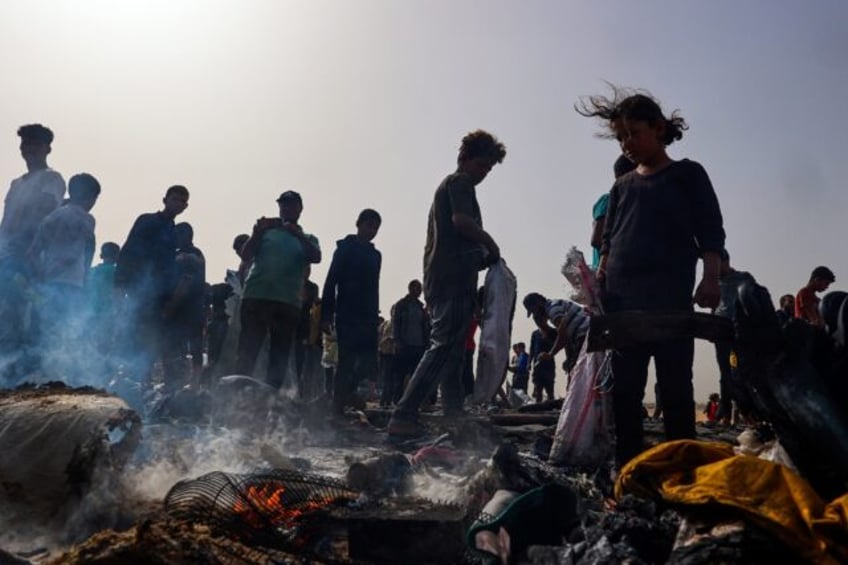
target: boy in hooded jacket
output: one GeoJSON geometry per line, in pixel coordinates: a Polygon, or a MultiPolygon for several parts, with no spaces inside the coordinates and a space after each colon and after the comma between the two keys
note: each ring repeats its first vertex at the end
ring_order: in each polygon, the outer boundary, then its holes
{"type": "Polygon", "coordinates": [[[359,215],[356,223],[357,233],[349,235],[338,241],[324,285],[321,299],[322,307],[322,327],[327,334],[335,327],[338,343],[338,364],[333,387],[333,412],[339,416],[347,405],[361,408],[362,401],[355,396],[356,387],[362,378],[375,379],[377,370],[379,311],[379,281],[382,257],[372,242],[381,225],[381,216],[374,209],[365,209],[359,215]]]}

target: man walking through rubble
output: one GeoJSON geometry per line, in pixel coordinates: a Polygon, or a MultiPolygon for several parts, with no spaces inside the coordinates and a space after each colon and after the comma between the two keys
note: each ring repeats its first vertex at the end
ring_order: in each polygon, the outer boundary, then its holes
{"type": "Polygon", "coordinates": [[[500,251],[492,236],[483,229],[480,210],[476,195],[476,186],[484,180],[493,166],[503,161],[506,153],[504,145],[488,132],[477,130],[463,137],[456,171],[446,177],[436,191],[429,214],[424,259],[424,293],[431,316],[430,344],[414,373],[388,425],[388,435],[397,437],[421,435],[424,431],[417,422],[420,407],[441,382],[445,417],[461,416],[463,395],[461,379],[466,339],[474,308],[478,271],[496,262],[500,257],[500,251]]]}

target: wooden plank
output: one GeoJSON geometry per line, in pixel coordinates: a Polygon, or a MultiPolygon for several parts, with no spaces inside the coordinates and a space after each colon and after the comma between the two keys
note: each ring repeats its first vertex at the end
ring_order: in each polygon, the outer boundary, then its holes
{"type": "Polygon", "coordinates": [[[636,345],[690,337],[704,339],[714,342],[725,340],[732,340],[734,335],[732,322],[727,318],[704,313],[673,311],[625,311],[591,317],[587,347],[588,351],[599,351],[622,348],[636,345]]]}
{"type": "Polygon", "coordinates": [[[556,424],[560,413],[523,413],[513,412],[488,415],[488,417],[492,424],[503,426],[515,426],[531,424],[552,425],[556,424]]]}

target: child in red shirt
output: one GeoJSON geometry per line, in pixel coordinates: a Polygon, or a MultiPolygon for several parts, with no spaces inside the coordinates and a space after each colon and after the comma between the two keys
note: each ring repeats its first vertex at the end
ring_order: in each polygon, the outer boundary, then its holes
{"type": "Polygon", "coordinates": [[[717,414],[719,409],[720,403],[720,396],[716,393],[712,393],[709,397],[709,401],[703,413],[707,416],[707,420],[709,424],[715,424],[717,414]]]}

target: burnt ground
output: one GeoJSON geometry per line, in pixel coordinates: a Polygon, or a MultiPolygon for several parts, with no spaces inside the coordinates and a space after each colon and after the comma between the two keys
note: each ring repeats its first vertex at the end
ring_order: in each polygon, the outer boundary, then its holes
{"type": "MultiPolygon", "coordinates": [[[[412,492],[394,493],[392,498],[371,497],[369,503],[337,517],[326,526],[326,534],[309,547],[291,548],[284,543],[268,546],[242,540],[204,522],[180,520],[162,510],[161,502],[128,497],[119,524],[90,536],[63,553],[54,550],[30,556],[30,562],[40,563],[482,563],[481,554],[468,549],[463,536],[496,490],[506,488],[521,492],[554,482],[576,493],[580,501],[579,527],[563,533],[567,544],[526,548],[512,558],[513,563],[555,563],[668,562],[683,518],[673,511],[627,499],[616,504],[611,499],[612,482],[607,468],[586,469],[550,468],[538,456],[555,429],[558,409],[539,412],[500,411],[494,414],[473,414],[461,422],[447,422],[436,413],[422,416],[433,432],[430,442],[437,439],[454,458],[425,460],[414,468],[416,479],[412,492]]],[[[404,452],[411,456],[429,442],[389,443],[383,430],[389,412],[377,409],[351,414],[343,421],[332,420],[313,405],[305,410],[286,415],[287,426],[300,419],[300,434],[288,434],[287,443],[244,448],[257,466],[291,468],[340,476],[338,470],[357,461],[357,451],[368,457],[404,452]],[[314,453],[333,460],[333,465],[324,467],[314,453]]],[[[698,427],[699,438],[733,443],[740,430],[698,427]]],[[[170,443],[162,429],[189,430],[193,425],[177,421],[152,427],[148,436],[162,443],[170,443]]],[[[662,441],[662,423],[645,421],[646,441],[650,445],[662,441]]],[[[4,396],[39,394],[49,401],[50,393],[20,390],[4,396]]],[[[697,553],[691,547],[687,562],[698,563],[697,553]]],[[[98,391],[75,391],[70,394],[102,394],[98,391]]],[[[187,463],[185,471],[191,476],[192,467],[187,463]]],[[[724,555],[709,549],[708,555],[724,555]]]]}
{"type": "MultiPolygon", "coordinates": [[[[417,503],[393,498],[348,514],[340,521],[346,533],[328,551],[326,539],[321,549],[295,552],[241,543],[200,525],[188,525],[159,514],[145,519],[131,530],[122,534],[101,533],[54,563],[112,562],[112,558],[148,559],[138,563],[295,563],[304,559],[327,563],[359,561],[365,563],[419,562],[426,563],[482,562],[476,553],[462,550],[464,533],[496,489],[505,487],[526,490],[553,480],[579,492],[583,502],[583,529],[571,533],[571,559],[581,562],[603,562],[608,559],[650,563],[666,561],[671,553],[680,518],[676,513],[628,499],[613,507],[609,500],[612,484],[605,470],[565,469],[553,472],[532,454],[540,438],[552,433],[552,426],[544,424],[492,425],[488,417],[474,417],[460,426],[442,425],[437,415],[425,416],[434,430],[434,435],[451,434],[450,447],[466,454],[491,451],[504,442],[514,445],[519,456],[517,467],[496,473],[479,472],[468,480],[459,516],[456,505],[445,505],[445,501],[422,500],[417,503]],[[423,557],[423,562],[411,556],[412,551],[423,557]],[[441,544],[440,551],[433,551],[433,543],[441,544]]],[[[376,447],[376,452],[413,451],[419,446],[387,444],[381,430],[355,418],[342,433],[347,444],[376,447]]],[[[735,432],[702,428],[703,437],[722,441],[733,441],[735,432]]],[[[646,422],[646,434],[649,444],[662,440],[662,423],[646,422]]],[[[526,554],[527,563],[548,562],[542,547],[526,554]]],[[[436,465],[420,471],[433,474],[456,471],[436,465]]],[[[369,421],[381,423],[382,415],[377,411],[370,414],[369,421]]]]}

